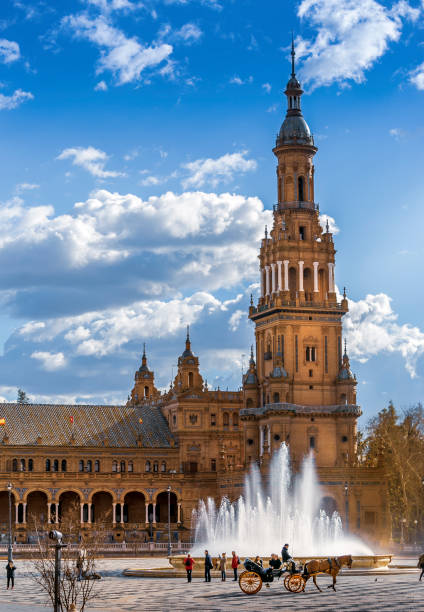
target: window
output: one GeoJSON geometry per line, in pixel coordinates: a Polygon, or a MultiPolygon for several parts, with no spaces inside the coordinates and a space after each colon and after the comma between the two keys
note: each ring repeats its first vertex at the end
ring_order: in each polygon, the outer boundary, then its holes
{"type": "Polygon", "coordinates": [[[56,458],[53,462],[53,470],[54,472],[58,472],[59,470],[59,462],[56,458]]]}
{"type": "Polygon", "coordinates": [[[133,472],[134,470],[133,462],[131,461],[129,461],[128,464],[128,472],[133,472]]]}
{"type": "Polygon", "coordinates": [[[121,461],[120,464],[120,470],[123,474],[126,470],[126,466],[125,461],[121,461]]]}
{"type": "Polygon", "coordinates": [[[274,437],[274,439],[277,443],[281,438],[281,436],[279,434],[275,434],[274,437]]]}
{"type": "Polygon", "coordinates": [[[32,472],[33,470],[33,459],[29,459],[28,462],[28,471],[32,472]]]}
{"type": "Polygon", "coordinates": [[[174,414],[172,415],[173,425],[176,426],[177,420],[176,415],[174,414]]]}
{"type": "Polygon", "coordinates": [[[223,423],[224,427],[228,427],[229,425],[229,414],[228,412],[224,412],[223,415],[223,423]]]}
{"type": "Polygon", "coordinates": [[[306,347],[306,361],[309,362],[315,362],[316,360],[316,347],[308,347],[310,346],[306,347]]]}
{"type": "Polygon", "coordinates": [[[17,459],[13,459],[12,464],[12,471],[17,472],[18,470],[18,463],[17,459]]]}
{"type": "Polygon", "coordinates": [[[303,177],[299,177],[298,180],[298,200],[300,201],[304,201],[304,181],[303,177]]]}
{"type": "Polygon", "coordinates": [[[51,470],[51,464],[50,459],[46,459],[45,466],[45,471],[48,472],[51,470]]]}
{"type": "Polygon", "coordinates": [[[211,471],[216,471],[216,459],[211,459],[211,471]]]}
{"type": "Polygon", "coordinates": [[[305,227],[301,226],[299,228],[299,239],[302,241],[306,239],[305,227]]]}
{"type": "Polygon", "coordinates": [[[310,369],[309,372],[309,377],[313,377],[313,370],[310,369]]]}
{"type": "Polygon", "coordinates": [[[90,460],[88,460],[86,466],[86,472],[92,472],[92,461],[90,460]]]}
{"type": "Polygon", "coordinates": [[[275,392],[273,395],[273,403],[279,403],[280,401],[280,397],[278,392],[275,392]]]}
{"type": "Polygon", "coordinates": [[[315,449],[315,438],[314,436],[310,436],[309,441],[309,445],[310,449],[315,449]]]}
{"type": "Polygon", "coordinates": [[[162,473],[166,472],[166,463],[164,460],[161,464],[161,471],[162,473]]]}
{"type": "Polygon", "coordinates": [[[158,462],[156,460],[153,465],[153,472],[157,473],[159,470],[158,462]]]}
{"type": "Polygon", "coordinates": [[[84,462],[85,461],[81,460],[79,462],[79,472],[83,472],[84,470],[84,462]]]}
{"type": "Polygon", "coordinates": [[[210,416],[210,422],[211,426],[216,426],[216,414],[214,413],[213,412],[210,416]]]}
{"type": "Polygon", "coordinates": [[[189,372],[188,377],[188,383],[189,387],[192,387],[193,385],[193,372],[189,372]]]}
{"type": "Polygon", "coordinates": [[[95,472],[100,472],[100,464],[99,460],[95,460],[94,469],[95,472]]]}
{"type": "Polygon", "coordinates": [[[146,386],[144,388],[144,397],[147,398],[148,398],[149,394],[149,388],[150,387],[146,386]]]}
{"type": "Polygon", "coordinates": [[[233,426],[236,427],[237,427],[239,423],[238,415],[239,414],[235,413],[233,415],[233,426]]]}
{"type": "Polygon", "coordinates": [[[22,471],[26,471],[26,464],[25,459],[22,458],[20,461],[20,470],[22,471]]]}
{"type": "Polygon", "coordinates": [[[114,460],[112,464],[112,472],[118,472],[118,464],[116,460],[114,460]]]}
{"type": "Polygon", "coordinates": [[[66,472],[67,470],[67,462],[64,458],[61,463],[61,470],[62,472],[66,472]]]}
{"type": "Polygon", "coordinates": [[[145,472],[150,472],[151,470],[151,463],[148,459],[145,464],[145,472]]]}
{"type": "Polygon", "coordinates": [[[346,443],[348,441],[348,437],[344,435],[343,435],[341,439],[343,443],[346,443]]]}

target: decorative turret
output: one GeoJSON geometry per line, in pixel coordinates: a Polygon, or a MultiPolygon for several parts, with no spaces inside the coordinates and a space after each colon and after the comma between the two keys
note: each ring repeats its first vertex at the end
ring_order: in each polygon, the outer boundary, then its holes
{"type": "Polygon", "coordinates": [[[189,326],[187,326],[187,334],[186,338],[185,349],[178,359],[178,372],[174,380],[173,388],[176,393],[191,391],[202,392],[204,387],[204,382],[202,377],[199,372],[199,360],[193,353],[191,349],[191,344],[189,330],[189,326]]]}
{"type": "Polygon", "coordinates": [[[147,363],[146,347],[144,342],[141,364],[135,375],[135,385],[131,392],[131,397],[128,398],[127,405],[135,405],[147,402],[156,399],[160,396],[160,392],[154,387],[154,372],[149,370],[147,363]]]}

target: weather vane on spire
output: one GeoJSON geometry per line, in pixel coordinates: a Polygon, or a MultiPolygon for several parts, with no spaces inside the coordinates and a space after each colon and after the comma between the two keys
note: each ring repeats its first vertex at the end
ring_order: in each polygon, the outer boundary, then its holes
{"type": "Polygon", "coordinates": [[[292,43],[291,47],[292,65],[292,71],[291,76],[294,77],[295,77],[295,54],[294,39],[293,30],[292,33],[292,43]]]}

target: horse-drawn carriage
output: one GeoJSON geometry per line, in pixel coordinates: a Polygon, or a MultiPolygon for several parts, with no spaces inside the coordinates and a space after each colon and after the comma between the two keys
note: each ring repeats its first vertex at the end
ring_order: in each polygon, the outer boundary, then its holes
{"type": "Polygon", "coordinates": [[[325,559],[308,561],[304,566],[296,567],[294,563],[290,562],[283,564],[282,568],[274,571],[271,567],[266,569],[249,559],[244,560],[245,571],[240,574],[239,581],[239,585],[242,591],[247,594],[252,595],[258,593],[261,589],[264,582],[267,585],[287,573],[284,579],[284,586],[289,592],[298,593],[304,591],[308,579],[312,577],[316,587],[320,592],[321,590],[316,581],[316,576],[323,573],[331,575],[333,579],[333,583],[327,587],[335,590],[336,578],[343,565],[351,568],[353,560],[350,555],[343,556],[325,559]]]}

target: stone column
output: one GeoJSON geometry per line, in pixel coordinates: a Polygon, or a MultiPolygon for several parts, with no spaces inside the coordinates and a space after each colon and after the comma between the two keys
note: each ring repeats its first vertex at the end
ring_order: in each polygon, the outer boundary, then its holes
{"type": "Polygon", "coordinates": [[[50,503],[48,500],[47,505],[47,523],[50,524],[51,520],[51,510],[50,503]]]}
{"type": "Polygon", "coordinates": [[[88,522],[90,525],[92,521],[91,520],[91,516],[92,502],[91,502],[87,504],[88,506],[88,522]]]}
{"type": "Polygon", "coordinates": [[[84,503],[81,503],[80,501],[80,521],[82,525],[84,522],[84,518],[83,514],[84,510],[84,503]]]}
{"type": "Polygon", "coordinates": [[[153,524],[156,524],[156,503],[154,503],[152,504],[153,512],[153,521],[152,519],[153,524]]]}
{"type": "Polygon", "coordinates": [[[27,516],[26,518],[26,512],[27,504],[25,501],[23,504],[23,523],[24,523],[28,522],[26,520],[27,516]]]}
{"type": "Polygon", "coordinates": [[[59,524],[59,502],[55,502],[55,523],[58,524],[59,524]]]}
{"type": "Polygon", "coordinates": [[[279,292],[282,291],[283,286],[282,279],[282,261],[278,261],[277,263],[278,269],[278,290],[279,292]]]}
{"type": "Polygon", "coordinates": [[[261,293],[261,297],[264,297],[265,295],[264,278],[264,269],[261,269],[260,271],[260,275],[261,293]]]}
{"type": "Polygon", "coordinates": [[[304,291],[303,282],[303,269],[304,261],[299,260],[301,261],[298,262],[299,270],[299,282],[298,286],[299,288],[299,292],[303,292],[304,291]]]}
{"type": "Polygon", "coordinates": [[[120,522],[122,525],[124,522],[124,502],[120,502],[121,511],[120,522]]]}
{"type": "Polygon", "coordinates": [[[288,268],[289,262],[288,260],[284,260],[283,262],[284,266],[284,291],[289,291],[289,273],[288,268]]]}
{"type": "Polygon", "coordinates": [[[145,523],[147,524],[149,523],[148,510],[149,503],[147,502],[145,502],[145,523]]]}
{"type": "Polygon", "coordinates": [[[318,270],[319,262],[313,262],[314,272],[314,292],[319,292],[318,274],[318,270]]]}
{"type": "Polygon", "coordinates": [[[334,280],[334,263],[328,263],[328,269],[329,289],[329,293],[334,293],[335,288],[334,285],[335,285],[334,280]]]}
{"type": "Polygon", "coordinates": [[[180,524],[181,522],[181,504],[182,503],[178,502],[177,507],[177,523],[180,524]]]}
{"type": "Polygon", "coordinates": [[[19,503],[17,502],[15,502],[15,524],[18,524],[18,519],[19,503]]]}
{"type": "Polygon", "coordinates": [[[116,523],[116,504],[114,501],[112,504],[112,522],[114,526],[116,523]]]}
{"type": "Polygon", "coordinates": [[[271,265],[271,284],[272,288],[271,291],[273,294],[276,290],[276,265],[277,264],[273,263],[271,265]]]}
{"type": "Polygon", "coordinates": [[[259,426],[259,430],[260,444],[259,443],[260,450],[260,458],[263,454],[264,438],[264,434],[263,427],[261,426],[259,426]]]}
{"type": "Polygon", "coordinates": [[[269,274],[270,266],[265,266],[265,272],[266,290],[266,295],[269,295],[270,293],[270,281],[269,274]]]}

